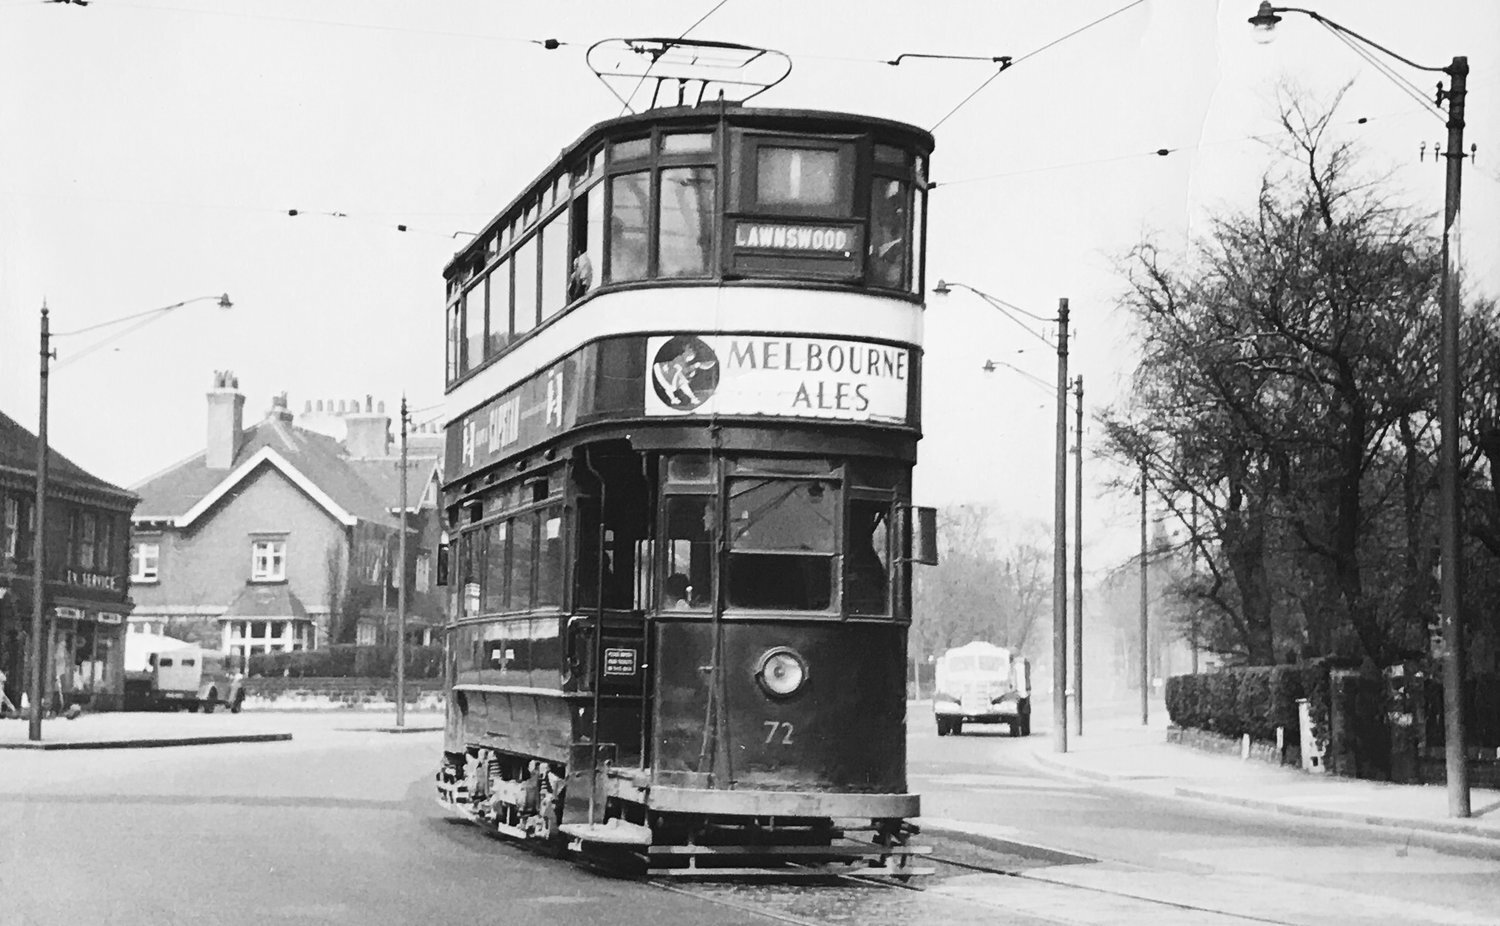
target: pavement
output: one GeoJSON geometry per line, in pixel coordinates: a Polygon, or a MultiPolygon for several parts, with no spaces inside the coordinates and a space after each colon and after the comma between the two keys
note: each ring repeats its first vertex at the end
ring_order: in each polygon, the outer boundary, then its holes
{"type": "Polygon", "coordinates": [[[360,710],[345,709],[319,712],[301,711],[245,711],[241,713],[115,712],[87,713],[71,720],[61,717],[43,719],[41,740],[33,742],[29,737],[29,722],[24,718],[0,718],[0,749],[63,750],[197,746],[231,743],[288,741],[298,734],[315,736],[326,729],[395,733],[433,732],[442,729],[442,713],[408,711],[402,726],[395,726],[394,710],[360,710]]]}
{"type": "Polygon", "coordinates": [[[1200,749],[1167,742],[1168,718],[1159,703],[1148,708],[1148,722],[1143,726],[1139,710],[1125,715],[1116,713],[1092,720],[1086,706],[1082,736],[1070,729],[1065,753],[1057,751],[1057,744],[1039,725],[1031,741],[1034,761],[1045,769],[1138,792],[1161,796],[1221,803],[1259,811],[1426,832],[1500,840],[1500,791],[1470,788],[1470,818],[1450,817],[1446,785],[1402,785],[1338,777],[1200,749]]]}
{"type": "MultiPolygon", "coordinates": [[[[1214,802],[1259,811],[1500,841],[1500,791],[1474,788],[1470,792],[1471,817],[1451,818],[1444,785],[1400,785],[1336,777],[1168,742],[1166,713],[1157,702],[1148,711],[1148,722],[1143,725],[1139,714],[1106,709],[1097,719],[1086,710],[1083,736],[1070,731],[1066,752],[1059,752],[1042,716],[1036,717],[1036,734],[1028,739],[1036,765],[1050,771],[1156,796],[1214,802]]],[[[291,740],[297,730],[309,736],[328,729],[394,733],[421,733],[442,730],[442,713],[408,711],[402,726],[396,726],[391,710],[337,710],[318,713],[248,709],[241,713],[93,713],[73,719],[44,719],[41,741],[32,742],[25,718],[0,718],[0,749],[50,750],[165,747],[291,740]]],[[[931,708],[924,702],[910,705],[914,717],[931,708]]]]}

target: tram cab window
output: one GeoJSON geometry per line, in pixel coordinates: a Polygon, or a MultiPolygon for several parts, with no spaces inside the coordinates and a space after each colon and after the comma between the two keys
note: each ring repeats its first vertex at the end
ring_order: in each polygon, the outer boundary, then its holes
{"type": "Polygon", "coordinates": [[[889,613],[888,595],[890,572],[890,504],[886,501],[853,498],[850,503],[849,525],[844,568],[844,603],[849,614],[878,615],[889,613]]]}
{"type": "Polygon", "coordinates": [[[712,545],[714,506],[712,496],[669,496],[666,501],[666,535],[663,553],[664,569],[658,605],[663,609],[700,608],[709,606],[712,577],[712,545]]]}
{"type": "Polygon", "coordinates": [[[840,508],[838,486],[831,481],[766,478],[739,478],[729,480],[727,506],[729,551],[726,580],[728,603],[731,607],[791,610],[826,610],[831,605],[836,529],[840,508]]]}
{"type": "Polygon", "coordinates": [[[648,223],[651,212],[650,170],[614,176],[611,181],[610,252],[607,279],[613,283],[646,279],[648,272],[648,223]]]}

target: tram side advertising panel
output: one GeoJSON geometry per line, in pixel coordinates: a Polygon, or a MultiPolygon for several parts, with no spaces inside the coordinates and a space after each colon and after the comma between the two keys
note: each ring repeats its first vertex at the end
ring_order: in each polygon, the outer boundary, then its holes
{"type": "Polygon", "coordinates": [[[585,422],[613,419],[723,415],[768,416],[915,426],[915,355],[910,347],[849,339],[760,335],[679,333],[604,339],[584,346],[455,420],[447,431],[447,457],[457,465],[449,481],[462,479],[507,457],[541,445],[585,422]]]}

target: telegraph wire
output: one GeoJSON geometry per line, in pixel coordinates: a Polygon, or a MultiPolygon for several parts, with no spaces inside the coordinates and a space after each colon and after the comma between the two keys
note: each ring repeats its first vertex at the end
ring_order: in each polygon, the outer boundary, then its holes
{"type": "Polygon", "coordinates": [[[1012,67],[1092,28],[1134,7],[1146,2],[1146,0],[1133,0],[1124,6],[1117,9],[1034,50],[1012,60],[1007,59],[998,70],[984,81],[973,91],[965,97],[928,130],[934,131],[983,90],[1002,73],[1012,67]]]}
{"type": "MultiPolygon", "coordinates": [[[[1248,141],[1266,142],[1284,136],[1284,131],[1271,132],[1203,142],[1197,144],[1168,147],[1085,160],[1043,165],[1018,170],[951,180],[934,181],[929,185],[930,189],[1081,167],[1086,167],[1150,157],[1167,157],[1173,154],[1226,145],[1241,144],[1248,141]]],[[[1359,117],[1345,121],[1340,125],[1364,125],[1376,120],[1410,114],[1415,110],[1405,110],[1399,112],[1373,117],[1359,117]]]]}

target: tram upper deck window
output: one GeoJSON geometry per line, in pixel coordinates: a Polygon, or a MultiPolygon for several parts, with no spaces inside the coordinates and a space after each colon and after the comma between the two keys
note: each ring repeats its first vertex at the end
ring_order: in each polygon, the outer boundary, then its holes
{"type": "Polygon", "coordinates": [[[711,152],[713,147],[713,134],[708,131],[698,133],[674,133],[664,135],[661,140],[661,154],[665,156],[694,154],[705,154],[711,152]]]}
{"type": "Polygon", "coordinates": [[[648,272],[648,223],[651,210],[651,187],[649,170],[615,176],[611,181],[612,214],[610,219],[609,262],[607,278],[610,282],[621,282],[645,279],[648,272]]]}
{"type": "Polygon", "coordinates": [[[650,137],[641,138],[618,141],[610,146],[610,162],[614,164],[643,159],[649,156],[650,150],[650,137]]]}
{"type": "Polygon", "coordinates": [[[905,288],[910,246],[909,235],[910,225],[907,184],[901,180],[876,177],[872,186],[870,209],[869,280],[874,285],[892,288],[905,288]]]}
{"type": "Polygon", "coordinates": [[[727,504],[729,551],[726,580],[728,603],[731,607],[806,611],[828,609],[831,603],[837,520],[840,512],[838,484],[822,480],[760,478],[729,479],[727,504]]]}
{"type": "Polygon", "coordinates": [[[660,175],[659,264],[658,276],[666,278],[701,277],[709,275],[712,267],[715,217],[715,170],[710,167],[673,167],[662,170],[660,175]]]}

